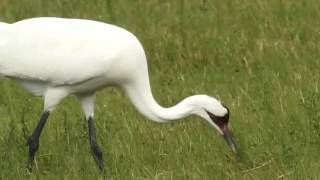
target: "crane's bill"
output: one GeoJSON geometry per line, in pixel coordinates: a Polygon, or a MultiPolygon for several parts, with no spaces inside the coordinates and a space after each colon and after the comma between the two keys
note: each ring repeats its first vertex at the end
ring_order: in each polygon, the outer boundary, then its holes
{"type": "Polygon", "coordinates": [[[236,142],[235,142],[233,134],[229,129],[227,125],[226,125],[221,129],[223,133],[223,136],[229,146],[232,150],[233,152],[237,153],[239,149],[239,148],[236,142]]]}

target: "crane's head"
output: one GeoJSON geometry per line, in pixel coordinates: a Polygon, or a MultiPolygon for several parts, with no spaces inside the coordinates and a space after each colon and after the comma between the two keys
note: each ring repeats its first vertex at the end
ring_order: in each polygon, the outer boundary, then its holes
{"type": "Polygon", "coordinates": [[[226,141],[227,143],[234,152],[237,153],[238,147],[236,143],[235,142],[233,134],[230,130],[228,126],[230,113],[229,109],[219,101],[216,99],[212,97],[206,95],[202,95],[197,97],[197,102],[198,108],[196,108],[197,110],[193,113],[203,118],[216,128],[226,141]]]}

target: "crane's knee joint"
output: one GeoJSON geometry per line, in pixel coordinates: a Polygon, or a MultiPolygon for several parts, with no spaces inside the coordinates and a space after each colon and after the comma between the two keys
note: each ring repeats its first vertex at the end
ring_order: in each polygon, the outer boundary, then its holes
{"type": "Polygon", "coordinates": [[[39,146],[39,141],[36,139],[34,137],[30,136],[27,141],[27,145],[29,146],[29,151],[34,153],[35,152],[36,152],[39,146]]]}

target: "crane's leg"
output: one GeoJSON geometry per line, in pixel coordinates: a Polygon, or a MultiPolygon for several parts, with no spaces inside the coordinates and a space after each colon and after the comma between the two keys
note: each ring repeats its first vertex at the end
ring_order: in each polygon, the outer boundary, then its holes
{"type": "Polygon", "coordinates": [[[95,126],[94,121],[94,102],[95,98],[93,97],[96,95],[92,94],[80,94],[82,95],[78,95],[78,97],[81,103],[83,109],[85,113],[88,124],[89,141],[90,145],[91,153],[95,161],[101,172],[103,172],[104,166],[103,161],[103,157],[101,149],[98,144],[96,138],[95,126]]]}
{"type": "Polygon", "coordinates": [[[98,144],[97,145],[95,129],[94,120],[92,117],[89,117],[88,121],[89,139],[91,149],[91,153],[93,157],[101,172],[103,172],[104,167],[103,162],[102,152],[98,144]]]}
{"type": "Polygon", "coordinates": [[[34,161],[34,157],[37,150],[38,150],[39,144],[39,138],[41,134],[43,128],[47,120],[50,113],[48,112],[50,111],[44,111],[42,114],[40,119],[37,125],[32,134],[28,139],[27,141],[27,145],[29,146],[28,166],[27,168],[31,171],[32,170],[32,166],[34,161]]]}
{"type": "Polygon", "coordinates": [[[69,94],[65,91],[60,89],[48,89],[45,94],[44,105],[44,110],[38,123],[32,134],[28,137],[27,144],[29,147],[28,163],[27,168],[30,171],[32,171],[33,161],[34,163],[35,154],[37,151],[39,147],[39,139],[42,131],[47,121],[48,117],[50,113],[54,108],[56,104],[58,104],[60,100],[67,96],[69,94]]]}

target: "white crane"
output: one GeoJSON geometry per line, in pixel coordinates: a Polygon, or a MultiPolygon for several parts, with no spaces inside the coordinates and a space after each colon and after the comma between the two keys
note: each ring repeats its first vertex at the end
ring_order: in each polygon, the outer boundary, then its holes
{"type": "Polygon", "coordinates": [[[94,111],[95,91],[108,86],[117,86],[123,88],[139,112],[151,120],[162,123],[183,118],[190,115],[198,115],[207,121],[221,133],[233,151],[237,149],[231,133],[228,128],[229,110],[216,99],[206,95],[194,95],[183,100],[175,106],[167,108],[162,107],[155,101],[150,88],[147,63],[144,50],[137,38],[129,32],[119,27],[105,23],[88,20],[41,17],[23,20],[12,24],[0,23],[0,75],[14,79],[30,92],[44,97],[44,109],[38,124],[27,142],[29,149],[28,165],[31,169],[39,143],[39,137],[49,115],[61,99],[69,95],[74,95],[79,99],[88,122],[89,138],[92,155],[101,171],[103,170],[103,164],[102,153],[96,141],[94,122],[94,111]]]}

